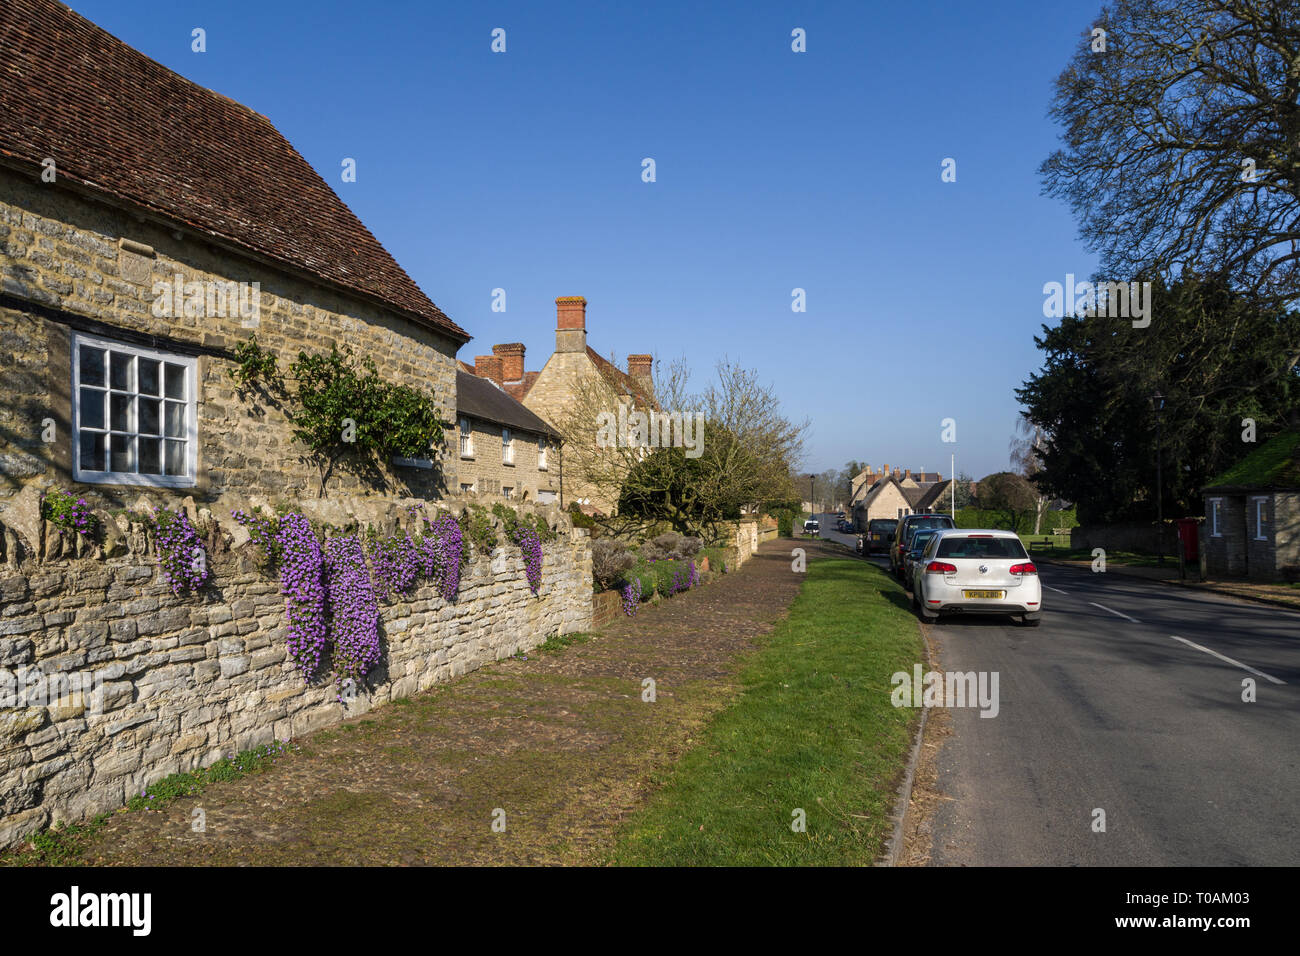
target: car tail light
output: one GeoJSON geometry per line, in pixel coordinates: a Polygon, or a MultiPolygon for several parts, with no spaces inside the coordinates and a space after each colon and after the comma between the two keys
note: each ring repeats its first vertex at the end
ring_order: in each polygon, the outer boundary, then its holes
{"type": "Polygon", "coordinates": [[[1012,575],[1032,574],[1037,574],[1036,566],[1032,563],[1013,564],[1009,570],[1012,575]]]}
{"type": "Polygon", "coordinates": [[[926,573],[956,573],[957,569],[955,565],[945,562],[932,560],[926,567],[926,573]]]}

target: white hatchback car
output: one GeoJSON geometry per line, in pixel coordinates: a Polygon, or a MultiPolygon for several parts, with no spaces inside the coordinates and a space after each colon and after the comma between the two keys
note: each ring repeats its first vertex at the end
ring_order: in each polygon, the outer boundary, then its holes
{"type": "Polygon", "coordinates": [[[1042,590],[1037,571],[1016,533],[1000,530],[942,529],[935,534],[913,567],[912,604],[924,621],[935,621],[941,614],[972,613],[1013,615],[1025,626],[1038,626],[1041,612],[1042,590]]]}

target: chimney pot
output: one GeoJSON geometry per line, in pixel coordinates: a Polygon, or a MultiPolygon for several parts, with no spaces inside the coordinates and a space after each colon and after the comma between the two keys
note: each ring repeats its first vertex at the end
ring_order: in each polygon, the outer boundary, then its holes
{"type": "Polygon", "coordinates": [[[525,346],[521,343],[507,343],[492,346],[493,355],[501,358],[504,381],[510,383],[521,382],[524,376],[525,346]]]}
{"type": "Polygon", "coordinates": [[[649,380],[652,378],[653,356],[648,354],[628,355],[628,373],[632,378],[649,380]]]}
{"type": "Polygon", "coordinates": [[[498,356],[479,355],[475,357],[475,374],[480,377],[487,378],[499,385],[503,385],[503,360],[498,356]]]}

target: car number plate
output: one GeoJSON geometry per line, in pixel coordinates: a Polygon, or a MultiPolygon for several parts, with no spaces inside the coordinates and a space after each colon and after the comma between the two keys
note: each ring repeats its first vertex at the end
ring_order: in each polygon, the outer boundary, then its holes
{"type": "Polygon", "coordinates": [[[963,596],[967,599],[1001,599],[1005,593],[1000,590],[963,590],[963,596]]]}

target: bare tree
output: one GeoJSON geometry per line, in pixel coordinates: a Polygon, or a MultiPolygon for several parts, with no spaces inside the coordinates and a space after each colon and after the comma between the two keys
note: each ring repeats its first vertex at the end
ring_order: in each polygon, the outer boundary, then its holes
{"type": "Polygon", "coordinates": [[[1015,473],[1026,479],[1035,494],[1034,521],[1034,534],[1041,533],[1042,522],[1051,499],[1034,482],[1034,478],[1042,469],[1042,454],[1046,447],[1047,434],[1023,412],[1016,418],[1016,432],[1009,442],[1010,462],[1015,473]]]}
{"type": "MultiPolygon", "coordinates": [[[[1112,280],[1160,276],[1171,282],[1185,271],[1223,280],[1261,304],[1282,305],[1300,298],[1300,6],[1293,0],[1120,0],[1101,13],[1057,83],[1051,113],[1064,127],[1064,144],[1041,167],[1046,193],[1068,200],[1082,226],[1082,234],[1112,280]]],[[[1300,342],[1289,348],[1285,375],[1300,361],[1300,342]]]]}
{"type": "Polygon", "coordinates": [[[684,533],[705,535],[743,508],[773,499],[789,500],[794,493],[787,474],[791,463],[802,457],[802,430],[807,426],[790,423],[781,413],[780,401],[773,390],[759,381],[757,374],[725,361],[718,363],[716,380],[695,396],[688,391],[689,376],[684,362],[677,361],[663,374],[656,373],[651,404],[619,391],[615,383],[593,376],[577,383],[555,427],[564,435],[564,481],[608,501],[621,503],[601,520],[613,534],[636,535],[657,521],[667,521],[684,533]],[[640,442],[635,435],[608,431],[610,420],[632,432],[633,413],[656,410],[680,414],[680,420],[702,416],[703,426],[694,437],[698,448],[664,447],[663,441],[640,442]],[[620,404],[626,409],[620,420],[620,404]]]}

